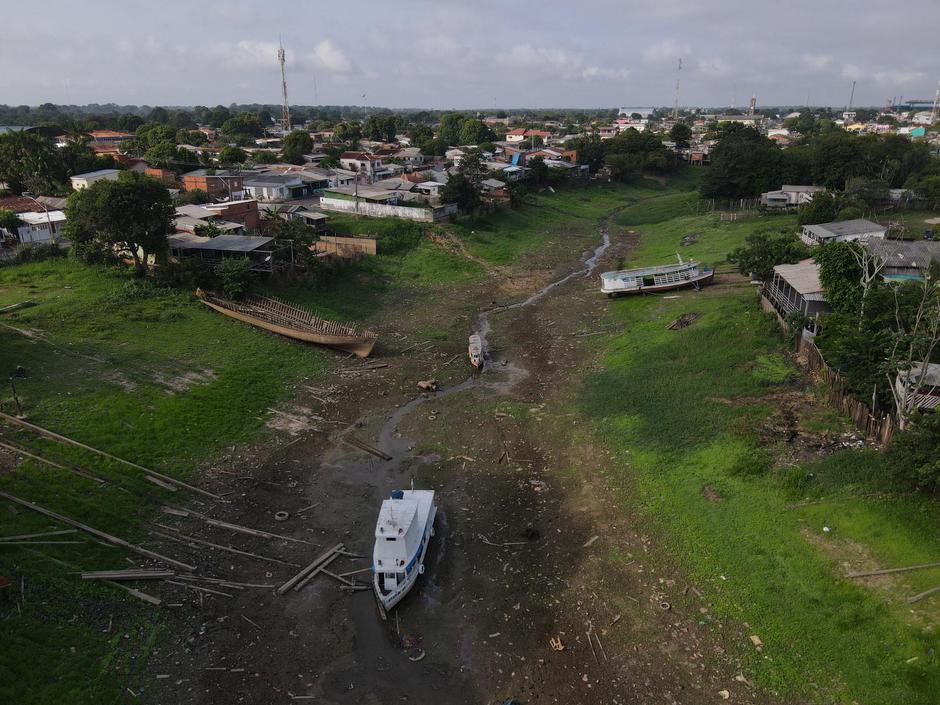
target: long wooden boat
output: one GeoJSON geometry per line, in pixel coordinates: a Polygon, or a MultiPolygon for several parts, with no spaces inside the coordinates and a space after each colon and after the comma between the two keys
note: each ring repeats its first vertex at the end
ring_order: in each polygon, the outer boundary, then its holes
{"type": "Polygon", "coordinates": [[[601,275],[601,291],[611,297],[621,295],[640,293],[653,293],[689,287],[697,287],[708,283],[714,278],[714,270],[693,260],[682,262],[676,264],[664,265],[633,269],[606,272],[601,275]]]}
{"type": "Polygon", "coordinates": [[[363,359],[370,354],[377,339],[376,333],[324,319],[305,309],[276,299],[265,297],[249,297],[241,301],[230,301],[197,289],[196,296],[207,306],[225,315],[266,330],[298,340],[326,346],[353,353],[363,359]]]}

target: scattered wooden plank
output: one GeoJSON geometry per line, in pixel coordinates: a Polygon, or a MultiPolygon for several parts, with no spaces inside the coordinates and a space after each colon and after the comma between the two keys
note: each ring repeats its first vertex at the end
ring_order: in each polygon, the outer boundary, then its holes
{"type": "Polygon", "coordinates": [[[590,546],[600,538],[597,534],[583,544],[582,548],[586,548],[590,546]]]}
{"type": "Polygon", "coordinates": [[[221,497],[205,490],[188,484],[177,479],[149,469],[145,467],[62,435],[0,411],[0,420],[25,428],[37,434],[65,444],[72,445],[125,465],[142,471],[172,484],[217,500],[222,501],[221,497]]]}
{"type": "Polygon", "coordinates": [[[53,461],[33,453],[18,444],[4,441],[0,441],[0,447],[4,448],[12,452],[37,461],[47,465],[73,473],[102,484],[107,481],[103,478],[99,477],[88,471],[77,467],[64,465],[53,461]]]}
{"type": "Polygon", "coordinates": [[[168,557],[136,545],[100,530],[15,496],[6,492],[0,491],[0,497],[21,505],[31,510],[76,528],[94,536],[112,545],[121,547],[150,558],[169,564],[186,571],[195,571],[196,567],[168,557]]]}
{"type": "Polygon", "coordinates": [[[324,572],[325,567],[341,556],[340,552],[336,552],[324,561],[315,569],[304,577],[293,589],[295,592],[299,591],[312,581],[319,573],[324,572]]]}
{"type": "Polygon", "coordinates": [[[27,300],[25,301],[16,303],[0,308],[0,314],[3,314],[25,308],[31,307],[36,305],[33,300],[27,300]]]}
{"type": "Polygon", "coordinates": [[[348,576],[370,571],[372,570],[371,566],[339,574],[338,577],[348,577],[348,576]]]}
{"type": "Polygon", "coordinates": [[[940,585],[917,594],[907,599],[908,603],[913,604],[925,598],[930,595],[940,591],[940,585]]]}
{"type": "Polygon", "coordinates": [[[230,598],[234,597],[232,594],[212,589],[173,580],[166,580],[167,583],[187,588],[195,591],[222,596],[230,598]]]}
{"type": "Polygon", "coordinates": [[[922,564],[903,567],[852,573],[847,574],[845,578],[857,578],[882,575],[898,573],[930,568],[940,567],[940,562],[934,562],[932,563],[922,564]]]}
{"type": "Polygon", "coordinates": [[[150,580],[170,578],[176,576],[175,571],[147,570],[148,569],[128,569],[122,570],[84,571],[80,575],[83,580],[112,580],[117,581],[150,580]]]}
{"type": "Polygon", "coordinates": [[[362,450],[387,461],[392,459],[392,456],[378,448],[362,441],[351,434],[347,434],[342,438],[348,443],[362,450]]]}
{"type": "Polygon", "coordinates": [[[310,572],[314,570],[327,559],[332,555],[344,547],[344,543],[339,543],[321,554],[311,563],[281,585],[277,589],[277,595],[284,595],[302,580],[310,572]]]}
{"type": "Polygon", "coordinates": [[[38,533],[8,536],[0,537],[0,542],[7,541],[21,540],[58,535],[72,534],[79,533],[74,529],[69,529],[65,530],[58,530],[38,533]]]}
{"type": "Polygon", "coordinates": [[[265,538],[289,541],[303,544],[312,545],[311,542],[286,536],[214,519],[194,510],[183,510],[176,508],[169,507],[165,512],[173,514],[177,516],[192,517],[198,518],[211,525],[231,530],[236,532],[265,538]]]}
{"type": "Polygon", "coordinates": [[[206,576],[190,575],[179,575],[178,578],[184,580],[209,583],[214,584],[224,585],[240,589],[245,588],[270,589],[276,588],[278,585],[270,584],[266,584],[248,583],[219,578],[215,578],[206,576]]]}
{"type": "Polygon", "coordinates": [[[149,474],[145,474],[144,477],[146,480],[166,490],[176,492],[179,488],[171,484],[162,480],[155,476],[149,474]]]}
{"type": "Polygon", "coordinates": [[[528,543],[527,541],[509,542],[496,543],[491,541],[481,534],[477,535],[483,543],[490,546],[497,547],[503,547],[519,545],[524,545],[528,543]]]}
{"type": "Polygon", "coordinates": [[[163,527],[175,532],[175,535],[167,534],[156,531],[151,531],[156,535],[166,539],[177,541],[181,543],[197,544],[262,561],[269,562],[298,568],[298,564],[293,563],[274,558],[253,553],[227,546],[217,544],[198,538],[182,534],[178,532],[170,527],[163,527]]]}
{"type": "Polygon", "coordinates": [[[318,502],[301,509],[296,512],[297,514],[301,514],[320,505],[321,503],[322,502],[318,502]]]}
{"type": "Polygon", "coordinates": [[[69,545],[82,544],[85,542],[79,541],[48,541],[40,540],[38,541],[8,541],[0,542],[0,545],[9,546],[34,545],[69,545]]]}
{"type": "Polygon", "coordinates": [[[336,574],[321,567],[318,571],[348,586],[354,586],[357,584],[355,582],[336,574]]]}

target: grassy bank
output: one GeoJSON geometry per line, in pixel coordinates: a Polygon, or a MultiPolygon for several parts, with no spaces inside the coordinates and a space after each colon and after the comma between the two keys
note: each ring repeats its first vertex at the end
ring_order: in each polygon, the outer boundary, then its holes
{"type": "MultiPolygon", "coordinates": [[[[940,601],[931,598],[911,608],[904,598],[940,583],[940,570],[907,573],[879,582],[853,582],[842,577],[848,568],[898,566],[935,560],[940,543],[940,510],[930,501],[878,491],[879,456],[874,451],[845,449],[820,459],[792,462],[786,442],[767,431],[767,422],[780,412],[785,395],[798,393],[793,381],[798,372],[785,357],[786,344],[758,308],[753,289],[745,285],[680,293],[678,298],[649,297],[620,299],[611,304],[611,324],[623,331],[603,347],[604,369],[587,377],[580,410],[617,458],[604,472],[624,504],[642,508],[669,559],[682,566],[720,617],[743,623],[764,642],[760,653],[745,639],[738,650],[757,682],[787,699],[806,698],[816,702],[933,703],[940,688],[939,640],[934,628],[940,615],[940,601]],[[690,310],[702,314],[689,328],[667,331],[668,322],[690,310]]],[[[720,224],[715,216],[690,213],[688,195],[677,194],[647,201],[618,215],[618,222],[635,228],[643,239],[629,264],[646,264],[666,261],[676,251],[716,264],[754,228],[786,226],[790,217],[720,224]],[[688,233],[698,234],[692,245],[679,245],[688,233]]],[[[807,431],[838,430],[841,422],[809,396],[797,409],[798,425],[807,431]]]]}

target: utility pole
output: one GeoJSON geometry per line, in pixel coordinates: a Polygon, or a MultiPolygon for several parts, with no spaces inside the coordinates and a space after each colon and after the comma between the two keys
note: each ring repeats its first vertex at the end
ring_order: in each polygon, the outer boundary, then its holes
{"type": "Polygon", "coordinates": [[[674,101],[673,119],[674,121],[678,119],[680,80],[682,65],[682,58],[678,58],[678,64],[676,82],[674,101]]]}
{"type": "Polygon", "coordinates": [[[285,51],[282,44],[279,39],[279,48],[277,53],[277,57],[280,65],[282,80],[282,91],[283,101],[281,121],[283,131],[285,135],[289,133],[291,129],[291,121],[289,107],[285,67],[286,57],[285,51]]]}
{"type": "Polygon", "coordinates": [[[932,110],[931,117],[931,122],[935,124],[940,116],[940,81],[938,81],[938,85],[932,110]]]}
{"type": "Polygon", "coordinates": [[[847,112],[850,112],[852,109],[854,101],[854,94],[856,86],[856,81],[853,81],[852,86],[850,97],[850,100],[848,105],[847,112]]]}

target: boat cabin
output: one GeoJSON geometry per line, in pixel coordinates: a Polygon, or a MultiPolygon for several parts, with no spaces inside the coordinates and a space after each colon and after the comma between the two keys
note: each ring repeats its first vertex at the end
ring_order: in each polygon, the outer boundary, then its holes
{"type": "Polygon", "coordinates": [[[645,291],[663,291],[693,285],[710,279],[714,274],[712,269],[701,265],[696,260],[674,264],[608,272],[601,274],[602,291],[610,295],[645,291]]]}
{"type": "Polygon", "coordinates": [[[478,335],[470,335],[468,343],[468,354],[471,365],[476,368],[482,368],[484,359],[483,356],[483,346],[481,337],[478,335]]]}
{"type": "Polygon", "coordinates": [[[429,498],[425,503],[422,497],[406,497],[406,492],[399,490],[392,493],[391,498],[383,501],[375,530],[374,571],[380,577],[381,587],[388,591],[394,591],[416,568],[424,537],[424,530],[431,503],[429,498]]]}

